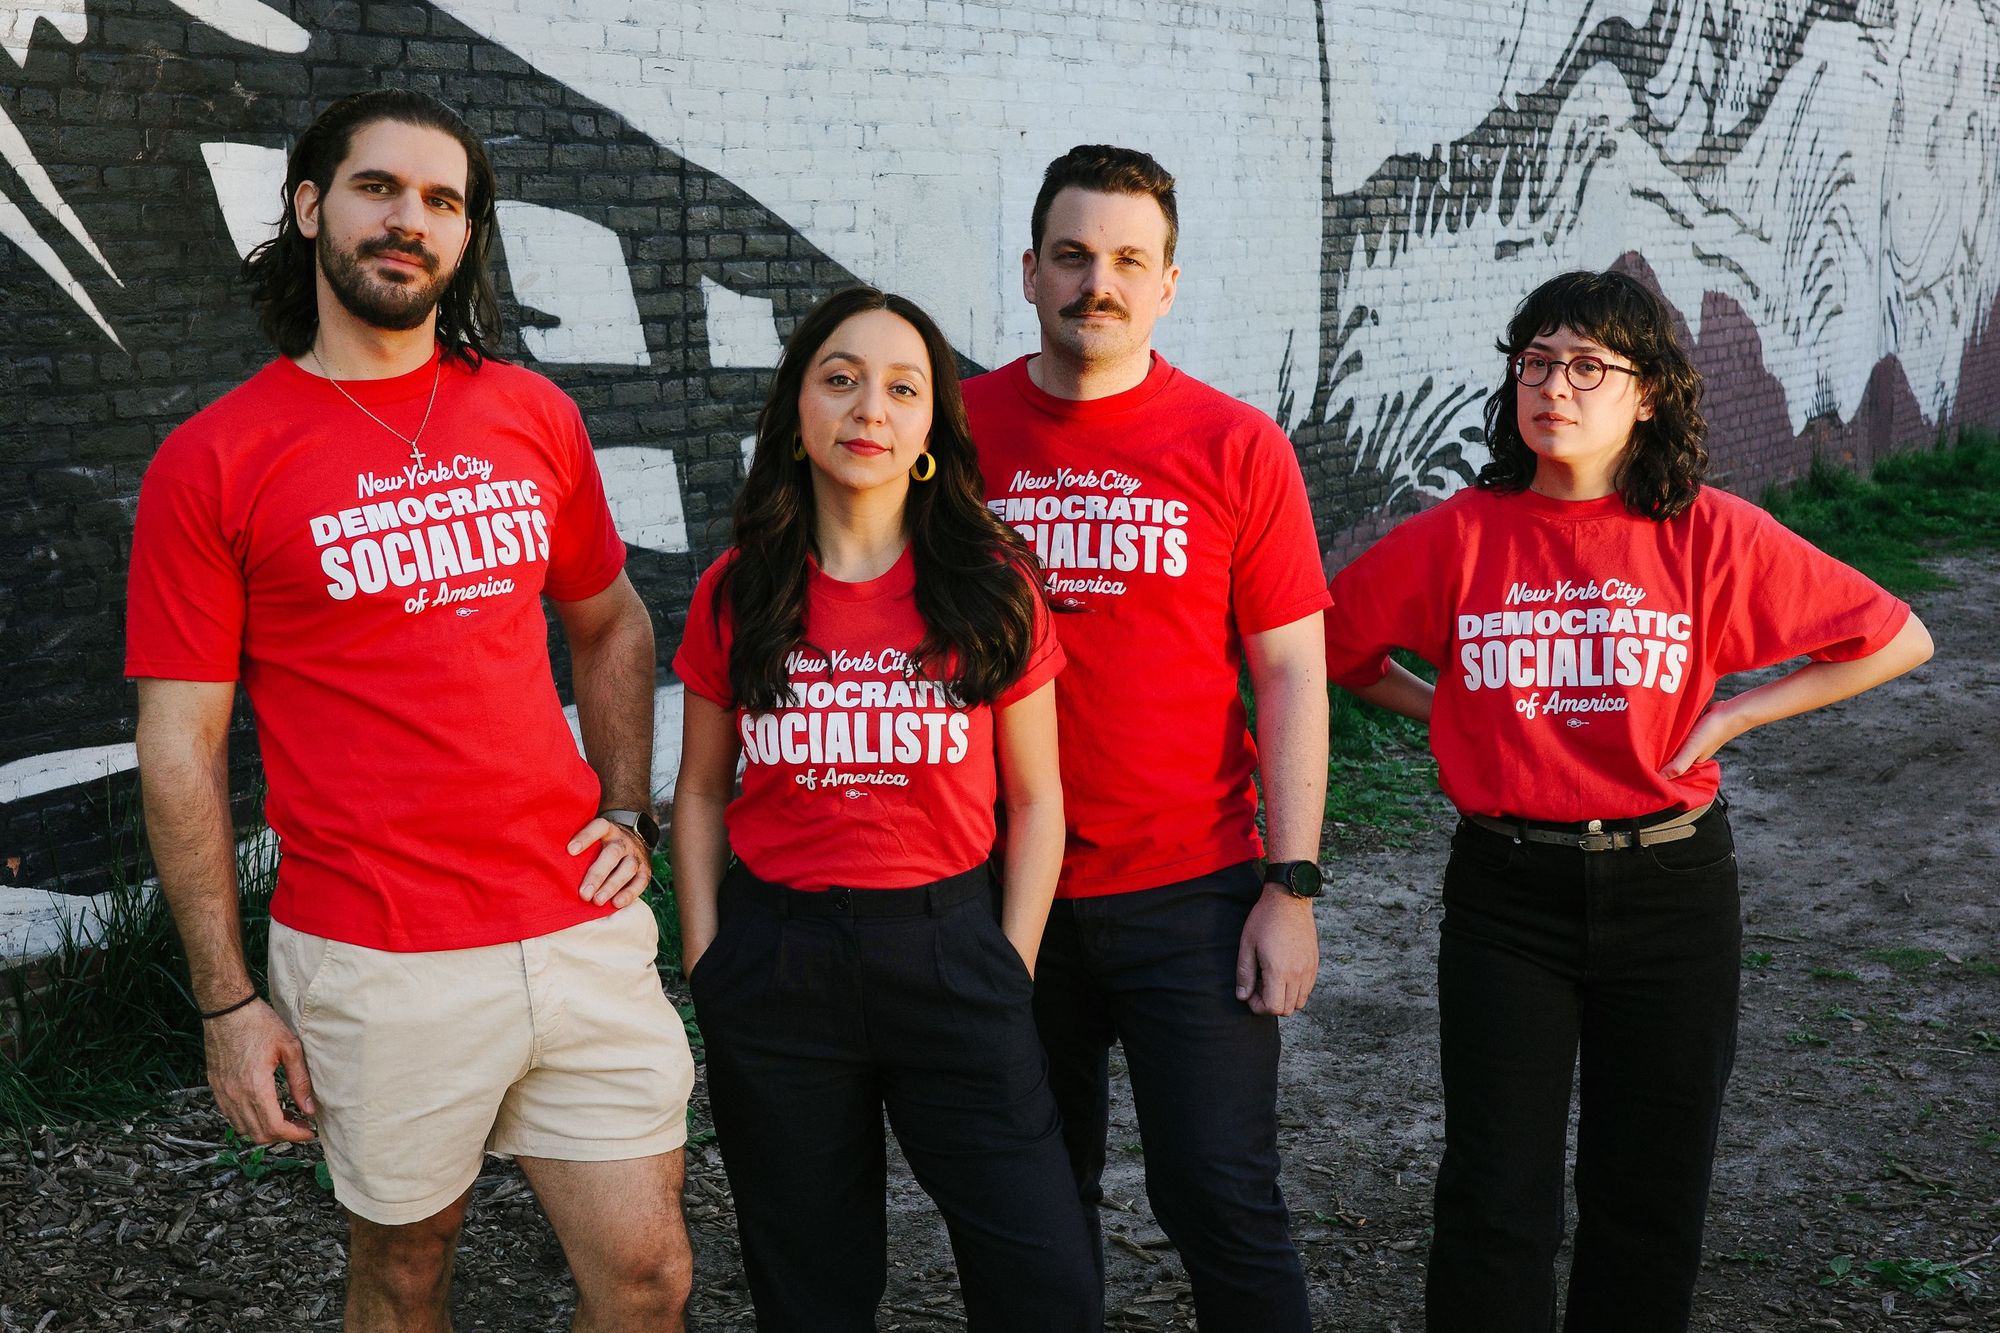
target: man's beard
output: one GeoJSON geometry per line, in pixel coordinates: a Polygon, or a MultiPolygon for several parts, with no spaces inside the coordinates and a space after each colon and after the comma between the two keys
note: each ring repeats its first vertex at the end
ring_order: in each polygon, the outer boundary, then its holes
{"type": "Polygon", "coordinates": [[[351,252],[338,251],[324,230],[314,242],[319,265],[337,299],[352,316],[378,329],[403,332],[420,326],[434,311],[455,274],[444,271],[438,257],[415,241],[384,237],[361,243],[351,252]],[[399,253],[417,258],[424,266],[424,276],[413,275],[401,283],[379,277],[367,267],[369,259],[385,253],[399,253]]]}

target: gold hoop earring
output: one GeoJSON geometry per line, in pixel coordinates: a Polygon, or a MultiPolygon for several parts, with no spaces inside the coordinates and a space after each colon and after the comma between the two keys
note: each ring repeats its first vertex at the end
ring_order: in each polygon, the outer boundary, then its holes
{"type": "Polygon", "coordinates": [[[910,470],[913,480],[920,482],[927,482],[935,475],[937,468],[935,457],[930,452],[923,453],[910,470]]]}
{"type": "Polygon", "coordinates": [[[792,450],[792,456],[795,461],[803,461],[806,457],[806,451],[801,438],[795,436],[795,441],[792,450]]]}

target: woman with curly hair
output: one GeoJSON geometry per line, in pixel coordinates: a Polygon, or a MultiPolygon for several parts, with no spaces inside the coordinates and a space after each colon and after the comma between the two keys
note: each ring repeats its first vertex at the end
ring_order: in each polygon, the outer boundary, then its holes
{"type": "Polygon", "coordinates": [[[1555,1258],[1563,1236],[1565,1142],[1574,1076],[1580,1100],[1575,1172],[1577,1228],[1564,1327],[1572,1333],[1650,1333],[1687,1328],[1722,1098],[1735,1047],[1741,931],[1736,860],[1714,754],[1741,733],[1866,691],[1927,659],[1931,639],[1907,606],[1744,501],[1701,484],[1707,467],[1699,382],[1659,295],[1619,272],[1567,272],[1524,299],[1500,344],[1508,375],[1486,404],[1490,461],[1470,488],[1400,525],[1335,577],[1326,625],[1330,678],[1372,703],[1427,721],[1442,788],[1461,814],[1445,875],[1438,976],[1445,1134],[1426,1287],[1431,1333],[1546,1333],[1555,1323],[1555,1258]],[[1718,678],[1804,656],[1810,662],[1722,701],[1713,698],[1718,678]],[[1439,668],[1436,689],[1387,657],[1406,648],[1439,668]]]}
{"type": "Polygon", "coordinates": [[[915,1176],[945,1215],[971,1330],[1096,1329],[1102,1301],[1031,1010],[1033,971],[1065,841],[1052,680],[1063,664],[1030,551],[987,510],[950,347],[928,315],[904,298],[858,287],[830,295],[798,325],[776,371],[727,551],[699,580],[674,668],[686,686],[683,748],[673,816],[674,865],[685,961],[706,1044],[709,1093],[760,1330],[872,1330],[886,1275],[884,1110],[915,1176]],[[1006,812],[1002,882],[992,879],[996,794],[1006,812]]]}

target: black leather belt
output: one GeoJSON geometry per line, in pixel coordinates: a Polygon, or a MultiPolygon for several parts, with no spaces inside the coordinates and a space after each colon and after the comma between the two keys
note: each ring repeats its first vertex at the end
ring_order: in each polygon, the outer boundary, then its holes
{"type": "Polygon", "coordinates": [[[994,889],[993,871],[985,862],[944,880],[908,888],[877,889],[837,886],[823,890],[802,890],[762,880],[737,861],[728,870],[722,892],[739,894],[785,916],[885,917],[933,915],[964,902],[992,895],[994,889]]]}
{"type": "Polygon", "coordinates": [[[1462,818],[1480,827],[1515,840],[1572,848],[1588,852],[1614,851],[1680,841],[1694,836],[1696,822],[1712,808],[1712,802],[1650,824],[1628,829],[1605,830],[1603,820],[1588,820],[1580,830],[1462,812],[1462,818]]]}

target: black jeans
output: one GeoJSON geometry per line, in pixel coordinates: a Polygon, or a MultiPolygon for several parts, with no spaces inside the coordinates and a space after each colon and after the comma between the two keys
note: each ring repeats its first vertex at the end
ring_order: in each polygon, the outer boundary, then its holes
{"type": "Polygon", "coordinates": [[[1735,1051],[1741,932],[1736,861],[1726,813],[1719,802],[1683,841],[1621,851],[1589,852],[1524,842],[1461,821],[1446,872],[1438,968],[1446,1143],[1435,1194],[1435,1227],[1427,1280],[1428,1328],[1434,1333],[1546,1333],[1554,1326],[1556,1254],[1564,1232],[1563,1167],[1573,1073],[1578,1070],[1577,1229],[1564,1328],[1570,1333],[1675,1333],[1688,1327],[1722,1096],[1735,1051]]]}
{"type": "Polygon", "coordinates": [[[1108,1050],[1115,1039],[1125,1051],[1145,1159],[1147,1193],[1158,1221],[1177,1248],[1191,1279],[1199,1326],[1206,1333],[1289,1333],[1310,1328],[1306,1287],[1278,1180],[1276,1080],[1280,1041],[1276,1019],[1256,1014],[1235,997],[1235,962],[1244,922],[1263,889],[1251,862],[1188,881],[1133,893],[1059,901],[1054,905],[1039,958],[1034,999],[1078,1194],[1085,1204],[1098,1271],[1103,1262],[1098,1214],[1108,1126],[1108,1050]]]}
{"type": "Polygon", "coordinates": [[[744,1262],[761,1331],[827,1333],[872,1330],[887,1276],[884,1110],[917,1179],[941,1210],[956,1257],[969,1328],[977,1333],[1094,1333],[1102,1324],[1102,1294],[1069,1172],[1031,1011],[1032,980],[997,923],[992,879],[986,866],[926,888],[805,893],[759,882],[738,864],[721,886],[721,931],[689,977],[704,1035],[712,1113],[737,1212],[744,1262]]]}

